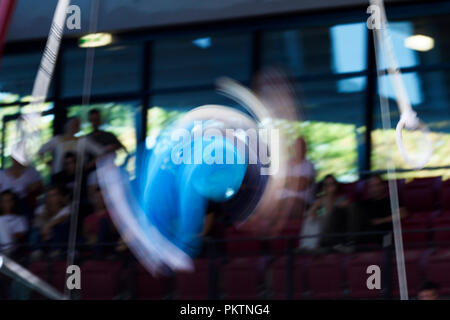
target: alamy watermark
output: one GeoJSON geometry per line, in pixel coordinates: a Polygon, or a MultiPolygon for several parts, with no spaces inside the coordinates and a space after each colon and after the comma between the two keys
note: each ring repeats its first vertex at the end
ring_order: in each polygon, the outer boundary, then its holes
{"type": "Polygon", "coordinates": [[[376,29],[377,30],[381,29],[382,25],[381,18],[381,10],[380,6],[373,4],[367,7],[367,14],[370,14],[369,18],[368,18],[366,23],[367,27],[371,30],[376,29]]]}
{"type": "Polygon", "coordinates": [[[79,6],[77,5],[70,5],[69,7],[68,5],[66,12],[67,16],[66,21],[66,25],[67,29],[72,30],[81,30],[81,10],[79,6]]]}
{"type": "Polygon", "coordinates": [[[257,164],[261,166],[260,171],[261,175],[272,175],[277,173],[279,169],[280,142],[280,134],[279,129],[273,128],[250,128],[246,130],[240,129],[220,129],[216,127],[205,127],[201,121],[195,121],[192,130],[181,128],[177,128],[172,131],[170,137],[172,147],[171,154],[171,160],[173,164],[205,164],[209,165],[218,164],[257,164]]]}

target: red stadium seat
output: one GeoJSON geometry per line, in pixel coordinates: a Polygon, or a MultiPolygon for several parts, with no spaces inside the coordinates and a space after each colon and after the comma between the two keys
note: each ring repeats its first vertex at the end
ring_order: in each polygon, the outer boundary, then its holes
{"type": "MultiPolygon", "coordinates": [[[[408,250],[404,251],[405,264],[405,268],[407,281],[408,292],[411,297],[417,295],[418,288],[424,279],[424,269],[427,258],[432,251],[426,249],[424,250],[408,250]]],[[[393,275],[393,297],[400,297],[399,289],[398,276],[396,261],[394,254],[393,275]]]]}
{"type": "Polygon", "coordinates": [[[326,255],[313,257],[312,261],[308,266],[306,271],[310,293],[310,297],[314,299],[338,299],[342,298],[344,279],[344,259],[345,255],[339,254],[330,254],[326,255]]]}
{"type": "Polygon", "coordinates": [[[428,178],[416,179],[409,183],[407,183],[402,187],[402,191],[400,194],[401,201],[403,206],[407,208],[409,212],[429,212],[434,210],[436,206],[436,189],[438,184],[440,180],[440,176],[435,178],[428,178]]]}
{"type": "Polygon", "coordinates": [[[441,222],[438,222],[433,225],[434,230],[435,229],[439,229],[434,231],[434,245],[438,247],[450,247],[450,221],[441,222]],[[438,230],[440,229],[449,229],[447,230],[438,230]]]}
{"type": "Polygon", "coordinates": [[[430,256],[427,262],[425,270],[426,279],[437,283],[440,287],[440,295],[450,295],[450,275],[449,271],[450,261],[450,249],[438,249],[430,256]]]}
{"type": "MultiPolygon", "coordinates": [[[[436,214],[435,210],[437,202],[436,190],[440,184],[441,178],[439,177],[433,177],[429,178],[421,178],[415,179],[411,182],[404,184],[400,193],[402,206],[407,208],[409,215],[406,219],[402,221],[403,230],[412,230],[429,229],[436,214]]],[[[425,232],[408,232],[403,234],[404,240],[406,244],[427,244],[431,239],[432,233],[424,231],[425,232]]]]}
{"type": "Polygon", "coordinates": [[[221,269],[221,281],[225,294],[225,299],[259,299],[263,291],[264,280],[266,268],[268,261],[265,257],[255,258],[236,258],[232,260],[221,269]]]}
{"type": "Polygon", "coordinates": [[[170,293],[170,278],[163,276],[155,277],[146,270],[142,265],[138,265],[136,272],[136,299],[141,300],[158,300],[166,298],[170,293]]]}
{"type": "Polygon", "coordinates": [[[239,230],[234,228],[229,228],[226,232],[226,237],[228,241],[227,244],[227,253],[231,256],[235,256],[246,255],[244,256],[253,255],[259,255],[262,253],[263,245],[263,241],[258,239],[257,240],[255,235],[248,232],[239,230]]]}
{"type": "Polygon", "coordinates": [[[285,225],[283,229],[278,236],[281,237],[286,237],[279,239],[273,239],[269,241],[271,253],[275,255],[282,255],[286,254],[288,248],[289,242],[292,246],[292,249],[295,249],[298,245],[299,242],[298,237],[300,235],[302,224],[302,220],[297,219],[295,220],[291,220],[285,225]],[[293,239],[289,239],[289,237],[293,237],[293,239]]]}
{"type": "Polygon", "coordinates": [[[369,276],[367,273],[367,267],[371,265],[377,265],[383,270],[383,251],[376,251],[374,252],[360,253],[352,255],[348,264],[348,268],[346,268],[348,284],[350,292],[350,297],[359,299],[364,298],[382,298],[382,291],[377,289],[369,290],[366,283],[367,279],[369,276]]]}
{"type": "MultiPolygon", "coordinates": [[[[287,257],[282,257],[277,260],[272,264],[271,269],[271,281],[272,295],[274,299],[278,299],[283,300],[287,298],[288,290],[288,267],[289,269],[288,261],[289,261],[287,257]]],[[[292,281],[293,289],[293,299],[304,299],[304,294],[307,288],[306,284],[305,273],[306,267],[311,260],[311,256],[295,256],[293,263],[293,283],[292,281]]]]}
{"type": "Polygon", "coordinates": [[[448,180],[447,180],[442,183],[440,195],[440,204],[443,211],[445,211],[450,212],[450,179],[448,180]]]}
{"type": "Polygon", "coordinates": [[[442,225],[445,225],[450,224],[450,210],[446,210],[444,209],[436,215],[432,221],[432,224],[433,228],[438,228],[442,225]]]}
{"type": "Polygon", "coordinates": [[[29,265],[29,271],[38,277],[45,281],[49,280],[48,279],[49,271],[49,266],[48,262],[44,261],[36,261],[38,262],[34,262],[29,265]]]}
{"type": "MultiPolygon", "coordinates": [[[[29,268],[29,271],[41,279],[46,282],[48,282],[49,270],[49,264],[45,261],[38,261],[30,264],[28,268],[29,268]]],[[[31,294],[30,299],[35,300],[45,298],[35,291],[32,291],[31,294]]]]}
{"type": "Polygon", "coordinates": [[[403,240],[405,244],[405,246],[420,245],[426,246],[431,239],[432,232],[427,230],[430,226],[431,217],[433,213],[431,212],[422,213],[424,217],[409,217],[403,220],[402,221],[403,240]]]}
{"type": "Polygon", "coordinates": [[[208,297],[209,273],[209,264],[210,264],[208,259],[199,259],[194,262],[194,271],[187,273],[180,273],[176,274],[176,285],[177,299],[185,299],[189,300],[198,299],[207,299],[208,297]]]}
{"type": "MultiPolygon", "coordinates": [[[[64,292],[66,284],[66,273],[67,265],[65,261],[56,261],[51,264],[51,271],[50,284],[54,286],[58,291],[63,292],[64,292]]],[[[83,278],[84,274],[83,276],[82,274],[82,280],[83,278]]]]}
{"type": "Polygon", "coordinates": [[[81,288],[82,299],[89,300],[112,300],[118,293],[120,277],[120,272],[123,265],[123,261],[99,261],[93,260],[84,262],[81,266],[81,288]]]}

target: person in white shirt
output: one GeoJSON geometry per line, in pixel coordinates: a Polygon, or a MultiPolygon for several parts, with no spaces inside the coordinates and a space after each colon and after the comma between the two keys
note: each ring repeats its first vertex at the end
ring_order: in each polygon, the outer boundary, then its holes
{"type": "Polygon", "coordinates": [[[0,192],[10,190],[16,194],[21,198],[25,198],[29,195],[35,195],[39,194],[42,189],[42,180],[40,175],[36,169],[31,166],[24,166],[17,161],[12,157],[12,165],[10,168],[0,171],[0,192]]]}
{"type": "Polygon", "coordinates": [[[52,171],[52,175],[56,175],[62,171],[64,166],[64,159],[66,154],[69,153],[79,154],[80,149],[79,143],[83,140],[84,144],[83,146],[84,152],[98,156],[104,152],[104,148],[90,139],[86,137],[79,138],[75,136],[80,130],[80,123],[79,119],[75,117],[72,117],[67,120],[65,127],[64,134],[55,136],[42,146],[38,152],[38,155],[42,157],[47,153],[52,153],[52,159],[51,163],[52,171]]]}
{"type": "Polygon", "coordinates": [[[0,253],[9,254],[13,252],[17,243],[23,240],[28,230],[28,224],[26,218],[18,213],[18,197],[11,191],[8,190],[1,193],[0,198],[0,207],[1,211],[0,218],[0,253]]]}
{"type": "Polygon", "coordinates": [[[294,198],[294,204],[293,211],[290,215],[291,218],[296,217],[300,218],[308,206],[312,204],[314,200],[314,193],[316,172],[314,166],[310,161],[306,159],[307,148],[305,140],[301,137],[296,140],[294,144],[293,149],[295,153],[291,159],[288,167],[286,181],[287,179],[286,187],[280,192],[279,197],[281,199],[285,199],[294,198]]]}
{"type": "Polygon", "coordinates": [[[64,128],[64,135],[57,135],[52,138],[46,143],[42,145],[38,153],[41,157],[49,152],[52,153],[53,158],[51,164],[52,170],[52,174],[56,174],[63,170],[64,155],[68,152],[75,152],[78,139],[75,134],[80,131],[80,124],[79,119],[75,117],[70,117],[67,121],[64,128]]]}

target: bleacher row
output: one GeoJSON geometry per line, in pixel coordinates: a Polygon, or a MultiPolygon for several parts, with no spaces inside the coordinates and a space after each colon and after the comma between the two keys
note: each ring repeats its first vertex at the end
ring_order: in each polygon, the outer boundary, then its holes
{"type": "MultiPolygon", "coordinates": [[[[91,260],[81,263],[81,299],[103,299],[108,300],[121,298],[136,299],[299,299],[382,299],[389,285],[395,298],[399,297],[396,272],[395,259],[388,259],[385,251],[376,251],[347,254],[336,253],[323,255],[307,255],[281,256],[274,259],[266,256],[242,257],[232,257],[225,263],[206,258],[194,260],[195,273],[179,273],[166,277],[154,277],[138,264],[126,264],[121,260],[91,260]],[[386,262],[391,264],[392,276],[388,278],[388,282],[383,281],[381,290],[369,290],[366,285],[368,275],[366,271],[369,265],[380,265],[382,277],[389,277],[386,262]]],[[[404,252],[409,295],[416,296],[419,285],[426,279],[440,283],[442,296],[450,296],[450,275],[448,271],[450,262],[450,249],[411,249],[404,252]]],[[[41,261],[32,263],[29,267],[31,271],[61,291],[64,291],[66,263],[41,261]]],[[[32,298],[39,298],[33,294],[32,298]]]]}
{"type": "MultiPolygon", "coordinates": [[[[406,183],[404,179],[397,180],[398,191],[400,204],[408,210],[409,215],[406,219],[402,220],[402,230],[407,231],[417,230],[415,232],[405,232],[404,237],[405,244],[410,247],[416,244],[425,244],[433,246],[450,242],[450,232],[445,230],[435,231],[439,229],[450,229],[450,179],[444,181],[439,177],[431,177],[427,178],[416,178],[410,182],[406,183]]],[[[367,198],[367,189],[364,181],[358,181],[358,182],[342,185],[343,192],[352,200],[359,200],[367,198]]]]}
{"type": "MultiPolygon", "coordinates": [[[[281,237],[273,239],[256,239],[234,228],[228,229],[226,241],[227,257],[205,258],[195,260],[195,273],[179,273],[169,277],[152,277],[142,266],[135,262],[90,260],[81,263],[82,281],[81,299],[113,299],[119,297],[125,291],[129,293],[128,297],[136,299],[225,299],[348,299],[357,298],[382,299],[389,286],[394,298],[399,297],[397,281],[395,260],[392,247],[384,248],[374,246],[370,252],[358,252],[349,254],[335,253],[316,255],[294,254],[292,250],[297,244],[301,221],[293,221],[288,223],[281,237]],[[388,278],[383,283],[383,290],[369,290],[366,285],[367,276],[366,270],[369,265],[381,266],[382,276],[388,278]]],[[[443,181],[439,178],[422,178],[406,183],[402,180],[398,181],[400,201],[408,210],[410,216],[402,222],[405,245],[405,260],[409,293],[412,296],[416,295],[420,283],[426,279],[440,283],[442,296],[450,296],[450,274],[448,270],[450,266],[450,181],[443,181]]],[[[32,263],[29,269],[60,290],[64,287],[65,263],[41,261],[32,263]]],[[[354,200],[366,198],[365,185],[363,181],[342,185],[343,192],[354,200]]]]}

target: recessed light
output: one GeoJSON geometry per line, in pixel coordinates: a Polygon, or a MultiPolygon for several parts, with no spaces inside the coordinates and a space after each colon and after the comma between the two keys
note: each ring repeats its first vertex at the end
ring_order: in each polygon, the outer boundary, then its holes
{"type": "Polygon", "coordinates": [[[91,34],[88,34],[80,38],[79,43],[79,47],[82,48],[91,48],[105,46],[111,43],[112,41],[112,35],[108,33],[95,33],[91,34]]]}
{"type": "Polygon", "coordinates": [[[428,36],[417,34],[419,35],[414,35],[409,37],[404,40],[404,43],[405,47],[418,51],[426,52],[434,48],[434,39],[428,36]]]}
{"type": "Polygon", "coordinates": [[[192,41],[193,44],[200,48],[205,49],[209,48],[211,45],[211,39],[210,37],[207,37],[203,38],[199,38],[192,41]]]}

